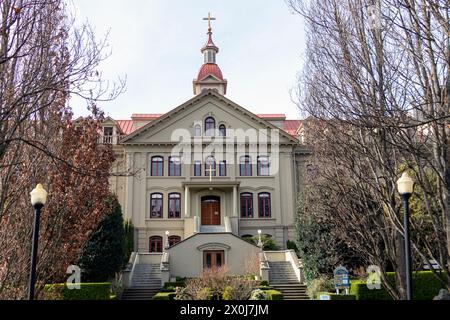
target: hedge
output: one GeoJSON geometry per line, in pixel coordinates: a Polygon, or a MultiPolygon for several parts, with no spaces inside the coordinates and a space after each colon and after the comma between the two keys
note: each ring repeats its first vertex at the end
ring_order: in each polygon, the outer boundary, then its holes
{"type": "Polygon", "coordinates": [[[172,292],[159,292],[154,296],[152,300],[175,300],[176,294],[172,292]]]}
{"type": "Polygon", "coordinates": [[[49,284],[45,285],[44,289],[46,293],[53,294],[57,294],[61,299],[66,300],[110,300],[111,288],[111,283],[80,283],[80,289],[76,289],[70,290],[66,284],[49,284]]]}
{"type": "MultiPolygon", "coordinates": [[[[413,272],[412,279],[413,289],[413,300],[432,300],[439,293],[440,289],[444,288],[438,279],[434,275],[432,271],[420,271],[416,272],[413,272]]],[[[356,296],[356,300],[393,300],[382,284],[382,289],[376,290],[369,290],[365,280],[351,280],[350,293],[356,296]]],[[[387,279],[391,284],[395,285],[395,273],[390,271],[387,275],[387,279]]]]}
{"type": "Polygon", "coordinates": [[[178,287],[185,287],[186,285],[185,281],[177,281],[175,282],[166,282],[163,287],[163,288],[167,290],[168,289],[170,289],[178,287]]]}
{"type": "Polygon", "coordinates": [[[265,292],[267,295],[268,300],[283,300],[283,294],[280,292],[276,290],[265,290],[265,292]]]}
{"type": "Polygon", "coordinates": [[[318,292],[316,297],[316,301],[320,299],[320,295],[328,295],[330,296],[330,300],[356,300],[356,296],[354,295],[348,294],[350,295],[343,295],[334,293],[324,292],[318,292]]]}

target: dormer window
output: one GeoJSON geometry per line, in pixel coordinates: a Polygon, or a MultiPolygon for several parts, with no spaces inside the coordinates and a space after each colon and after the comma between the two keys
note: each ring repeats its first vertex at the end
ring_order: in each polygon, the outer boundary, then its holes
{"type": "Polygon", "coordinates": [[[205,135],[208,136],[214,136],[216,125],[215,119],[211,117],[207,117],[205,121],[205,135]]]}
{"type": "Polygon", "coordinates": [[[103,130],[103,143],[106,144],[112,144],[113,142],[114,128],[112,127],[104,127],[103,130]]]}

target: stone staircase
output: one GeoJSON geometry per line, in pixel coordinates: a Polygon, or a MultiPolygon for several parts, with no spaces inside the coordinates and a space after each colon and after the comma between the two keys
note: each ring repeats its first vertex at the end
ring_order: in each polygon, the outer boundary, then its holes
{"type": "Polygon", "coordinates": [[[161,279],[160,264],[136,264],[133,276],[131,280],[131,286],[125,289],[122,295],[122,300],[151,300],[155,294],[159,292],[162,286],[161,279]]]}
{"type": "Polygon", "coordinates": [[[200,233],[224,233],[226,232],[226,228],[223,226],[201,226],[200,229],[200,233]]]}
{"type": "Polygon", "coordinates": [[[276,290],[279,291],[283,294],[284,300],[310,300],[306,292],[306,286],[299,283],[298,279],[290,262],[269,262],[269,282],[271,287],[276,290]]]}

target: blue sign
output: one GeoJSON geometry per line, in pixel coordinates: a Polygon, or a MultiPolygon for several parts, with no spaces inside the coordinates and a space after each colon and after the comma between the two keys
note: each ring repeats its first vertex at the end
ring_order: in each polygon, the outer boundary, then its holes
{"type": "Polygon", "coordinates": [[[349,274],[346,268],[342,266],[337,267],[334,272],[334,277],[335,287],[336,289],[347,288],[350,286],[349,275],[349,274]]]}

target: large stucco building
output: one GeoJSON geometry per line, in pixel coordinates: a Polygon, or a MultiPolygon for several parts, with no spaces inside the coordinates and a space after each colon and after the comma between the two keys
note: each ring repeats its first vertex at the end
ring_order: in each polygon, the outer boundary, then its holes
{"type": "MultiPolygon", "coordinates": [[[[164,114],[133,114],[130,120],[106,119],[103,130],[103,142],[113,144],[117,157],[111,182],[111,188],[117,195],[122,206],[125,219],[131,220],[136,230],[134,264],[161,264],[161,271],[166,272],[168,277],[198,275],[205,266],[216,266],[227,265],[232,273],[244,273],[245,260],[253,254],[259,254],[259,248],[242,240],[242,236],[257,236],[260,229],[262,234],[271,236],[278,246],[284,250],[288,240],[294,238],[294,216],[296,208],[296,196],[302,185],[308,150],[301,145],[301,134],[302,122],[298,120],[287,120],[284,114],[256,114],[226,98],[227,84],[216,61],[219,50],[213,41],[210,27],[206,45],[201,49],[205,60],[193,84],[194,98],[164,114]]],[[[272,254],[275,260],[289,261],[289,257],[282,252],[272,254]]]]}

